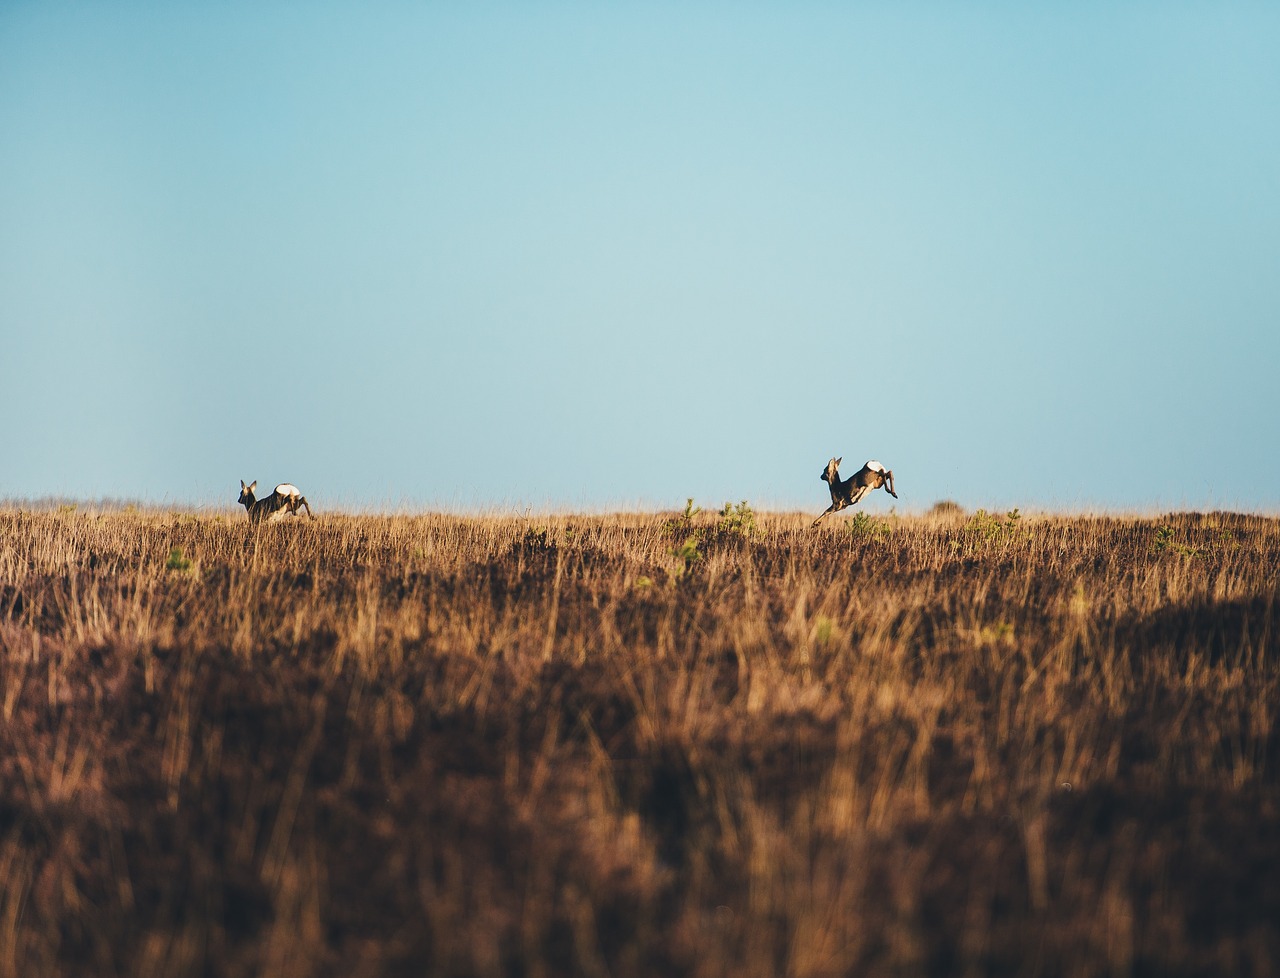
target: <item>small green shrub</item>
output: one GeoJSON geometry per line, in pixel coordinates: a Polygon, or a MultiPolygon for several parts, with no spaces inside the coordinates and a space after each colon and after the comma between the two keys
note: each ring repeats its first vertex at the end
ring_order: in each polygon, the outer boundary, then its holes
{"type": "Polygon", "coordinates": [[[693,518],[703,511],[700,507],[695,507],[692,498],[688,498],[684,512],[664,523],[664,531],[677,535],[687,535],[692,529],[693,518]]]}
{"type": "Polygon", "coordinates": [[[745,536],[752,536],[757,530],[755,515],[745,499],[735,506],[727,501],[719,514],[717,529],[721,531],[736,533],[745,536]]]}
{"type": "Polygon", "coordinates": [[[702,558],[702,554],[698,548],[698,535],[691,535],[678,547],[673,550],[672,555],[682,561],[682,566],[677,569],[676,576],[678,578],[688,574],[702,558]]]}
{"type": "Polygon", "coordinates": [[[883,539],[888,537],[892,532],[892,527],[887,521],[871,517],[867,512],[858,512],[846,525],[851,536],[855,538],[883,539]]]}
{"type": "Polygon", "coordinates": [[[1019,509],[1015,507],[1007,513],[1004,519],[992,514],[988,514],[984,509],[979,509],[965,524],[963,530],[969,536],[990,540],[1002,537],[1012,536],[1018,526],[1021,515],[1019,509]]]}
{"type": "Polygon", "coordinates": [[[1173,553],[1186,557],[1197,557],[1200,553],[1200,549],[1179,543],[1173,539],[1174,531],[1172,526],[1165,524],[1157,529],[1150,551],[1156,554],[1173,553]]]}

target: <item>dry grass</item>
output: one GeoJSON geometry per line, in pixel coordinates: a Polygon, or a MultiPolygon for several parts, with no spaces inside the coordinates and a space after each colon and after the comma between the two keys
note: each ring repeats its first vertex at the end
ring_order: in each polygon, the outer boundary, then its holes
{"type": "Polygon", "coordinates": [[[242,517],[0,510],[0,977],[44,975],[854,975],[1268,975],[1280,970],[1280,636],[1276,622],[1280,521],[1224,513],[1159,519],[932,517],[838,522],[810,532],[807,516],[761,516],[754,531],[661,516],[509,518],[335,517],[250,528],[242,517]]]}

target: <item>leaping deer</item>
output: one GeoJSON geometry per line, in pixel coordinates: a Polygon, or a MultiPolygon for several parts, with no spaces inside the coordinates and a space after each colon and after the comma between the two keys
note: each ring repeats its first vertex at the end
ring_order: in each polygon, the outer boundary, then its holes
{"type": "Polygon", "coordinates": [[[868,460],[861,469],[847,480],[841,481],[837,470],[843,458],[832,458],[820,475],[821,480],[829,483],[832,505],[811,524],[814,528],[827,516],[857,503],[870,491],[883,487],[892,497],[897,498],[894,488],[893,473],[876,460],[868,460]]]}
{"type": "Polygon", "coordinates": [[[309,518],[315,519],[308,503],[296,486],[287,483],[277,485],[270,495],[261,499],[255,499],[254,492],[257,484],[256,480],[248,485],[241,480],[241,491],[238,502],[246,507],[251,524],[256,524],[282,510],[291,515],[298,515],[299,508],[305,508],[309,518]]]}

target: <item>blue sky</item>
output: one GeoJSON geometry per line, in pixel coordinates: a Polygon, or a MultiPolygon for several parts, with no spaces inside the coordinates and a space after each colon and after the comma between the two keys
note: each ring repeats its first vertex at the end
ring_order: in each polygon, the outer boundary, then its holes
{"type": "MultiPolygon", "coordinates": [[[[829,456],[843,455],[847,472],[872,456],[895,470],[902,510],[923,510],[938,500],[1029,509],[1280,508],[1280,6],[1260,4],[553,4],[5,3],[0,15],[0,498],[117,497],[183,505],[233,501],[240,478],[298,483],[318,507],[677,507],[686,497],[820,511],[827,502],[818,474],[829,456]]],[[[864,505],[883,511],[894,501],[877,492],[864,505]]]]}

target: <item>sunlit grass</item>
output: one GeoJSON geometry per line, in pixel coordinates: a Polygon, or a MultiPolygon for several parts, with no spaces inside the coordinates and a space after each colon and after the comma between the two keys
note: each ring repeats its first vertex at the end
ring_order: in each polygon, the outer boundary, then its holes
{"type": "Polygon", "coordinates": [[[577,517],[331,516],[250,527],[243,517],[65,508],[0,514],[0,975],[91,974],[897,975],[902,974],[1266,974],[1280,958],[1280,890],[1277,594],[1280,520],[1230,514],[1174,514],[1154,519],[977,514],[835,519],[811,531],[811,516],[757,513],[742,504],[718,512],[577,517]]]}

